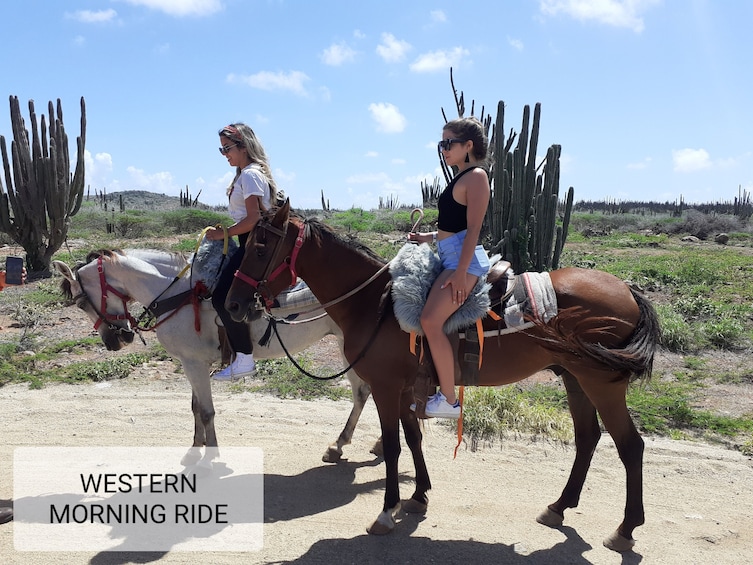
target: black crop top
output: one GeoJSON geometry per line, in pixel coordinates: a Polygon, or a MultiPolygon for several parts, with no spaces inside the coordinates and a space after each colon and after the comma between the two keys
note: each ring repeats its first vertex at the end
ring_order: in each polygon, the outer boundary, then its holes
{"type": "Polygon", "coordinates": [[[437,203],[438,213],[438,229],[444,231],[453,233],[457,233],[467,229],[467,206],[458,203],[454,198],[452,193],[455,185],[459,178],[477,167],[469,167],[455,176],[440,195],[437,203]]]}

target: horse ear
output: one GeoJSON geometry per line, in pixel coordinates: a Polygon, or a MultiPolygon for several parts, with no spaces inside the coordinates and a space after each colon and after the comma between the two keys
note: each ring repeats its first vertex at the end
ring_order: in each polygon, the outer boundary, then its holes
{"type": "Polygon", "coordinates": [[[62,276],[71,281],[75,280],[75,276],[70,268],[66,263],[61,261],[56,260],[51,262],[56,271],[60,273],[62,276]]]}
{"type": "Polygon", "coordinates": [[[276,227],[282,227],[288,221],[290,210],[290,201],[287,197],[284,203],[277,211],[274,218],[273,223],[276,227]]]}

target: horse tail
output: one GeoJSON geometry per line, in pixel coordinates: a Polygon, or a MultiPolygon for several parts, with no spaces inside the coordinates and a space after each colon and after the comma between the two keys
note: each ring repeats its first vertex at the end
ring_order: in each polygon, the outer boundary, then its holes
{"type": "Polygon", "coordinates": [[[602,368],[606,367],[618,373],[615,380],[621,380],[628,374],[631,381],[640,380],[645,382],[650,379],[653,368],[654,357],[661,338],[661,332],[657,314],[651,303],[643,296],[631,288],[631,293],[639,309],[639,318],[630,337],[620,347],[607,347],[594,338],[595,334],[608,335],[618,320],[612,317],[582,318],[582,309],[578,307],[570,308],[562,311],[548,323],[534,322],[544,335],[540,338],[547,349],[566,352],[585,360],[589,360],[602,368]],[[567,324],[580,317],[582,323],[588,322],[589,329],[582,329],[577,322],[574,328],[567,324]]]}
{"type": "Polygon", "coordinates": [[[653,369],[654,356],[661,340],[661,329],[657,313],[650,301],[641,294],[631,288],[631,292],[640,310],[639,320],[628,344],[625,351],[636,357],[639,361],[640,369],[633,372],[634,378],[646,382],[650,379],[653,369]]]}

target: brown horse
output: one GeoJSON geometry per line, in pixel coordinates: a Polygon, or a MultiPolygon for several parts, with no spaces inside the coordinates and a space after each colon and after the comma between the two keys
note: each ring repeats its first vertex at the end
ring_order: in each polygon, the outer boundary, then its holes
{"type": "MultiPolygon", "coordinates": [[[[649,377],[659,337],[658,321],[651,305],[619,279],[605,272],[567,267],[549,273],[558,299],[558,314],[546,324],[540,323],[524,331],[486,339],[478,384],[491,387],[516,382],[549,367],[563,377],[575,431],[576,456],[570,476],[559,499],[548,506],[536,520],[551,527],[561,526],[566,508],[576,508],[601,431],[597,414],[612,437],[626,471],[627,496],[623,522],[603,543],[612,550],[623,551],[633,547],[633,529],[644,523],[642,465],[644,444],[631,419],[625,402],[627,384],[636,377],[649,377]]],[[[300,275],[344,333],[344,353],[362,379],[370,385],[380,418],[386,471],[386,489],[383,509],[368,531],[374,534],[388,533],[395,527],[395,514],[401,507],[398,482],[399,428],[400,421],[417,470],[415,493],[401,505],[405,512],[425,512],[431,485],[421,446],[422,436],[415,413],[410,408],[419,361],[409,350],[409,335],[401,330],[391,308],[390,277],[384,261],[366,247],[340,237],[324,224],[290,215],[288,202],[266,213],[248,239],[246,255],[226,301],[226,307],[238,321],[249,315],[256,299],[270,300],[300,275]]],[[[485,320],[485,330],[496,330],[496,322],[485,320]]]]}

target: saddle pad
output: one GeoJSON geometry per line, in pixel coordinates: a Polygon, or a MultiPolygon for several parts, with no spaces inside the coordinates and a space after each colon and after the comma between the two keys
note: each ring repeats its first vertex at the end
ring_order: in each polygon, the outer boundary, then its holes
{"type": "MultiPolygon", "coordinates": [[[[418,335],[424,335],[420,323],[420,316],[433,283],[442,270],[441,261],[428,244],[405,244],[390,263],[390,271],[392,278],[392,294],[395,316],[404,332],[414,332],[418,335]]],[[[474,324],[477,319],[485,316],[491,306],[488,291],[490,287],[485,276],[479,278],[471,294],[459,309],[450,316],[443,326],[445,333],[449,334],[474,324]]]]}
{"type": "Polygon", "coordinates": [[[506,304],[504,312],[504,320],[508,328],[514,328],[526,324],[531,317],[546,322],[556,316],[558,307],[556,294],[553,288],[549,272],[526,272],[518,276],[515,291],[506,304]]]}
{"type": "MultiPolygon", "coordinates": [[[[319,302],[305,282],[299,279],[297,283],[294,287],[279,294],[275,299],[274,305],[272,307],[273,310],[289,310],[300,311],[308,307],[317,305],[319,302]]],[[[272,312],[276,315],[280,315],[280,312],[272,312]]]]}
{"type": "Polygon", "coordinates": [[[201,280],[211,293],[216,286],[222,266],[226,263],[228,258],[238,249],[238,245],[233,238],[229,239],[227,257],[223,257],[223,241],[208,240],[204,238],[195,254],[189,260],[192,266],[192,271],[191,275],[193,280],[201,280]]]}

